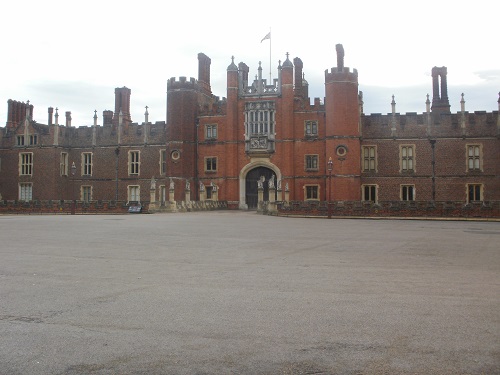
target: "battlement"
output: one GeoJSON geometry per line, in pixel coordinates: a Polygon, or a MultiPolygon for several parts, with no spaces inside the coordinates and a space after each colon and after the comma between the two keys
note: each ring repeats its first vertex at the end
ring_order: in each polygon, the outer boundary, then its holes
{"type": "Polygon", "coordinates": [[[181,76],[178,80],[174,77],[171,77],[167,82],[167,90],[199,90],[199,86],[198,82],[195,78],[191,77],[188,82],[187,77],[183,76],[181,76]]]}
{"type": "Polygon", "coordinates": [[[432,113],[425,113],[407,112],[406,114],[394,113],[388,113],[384,115],[380,113],[374,113],[367,115],[363,114],[361,117],[362,131],[363,138],[414,138],[437,137],[474,137],[481,136],[496,137],[498,131],[497,126],[499,115],[498,111],[487,112],[485,111],[476,111],[472,113],[466,111],[454,113],[440,113],[436,115],[432,113]]]}
{"type": "Polygon", "coordinates": [[[213,96],[214,101],[211,104],[207,103],[199,105],[199,115],[203,116],[224,115],[227,113],[227,100],[224,96],[221,100],[221,98],[217,96],[213,96]]]}
{"type": "Polygon", "coordinates": [[[325,82],[340,81],[345,81],[358,82],[358,73],[357,69],[353,69],[351,72],[349,67],[338,68],[333,66],[329,71],[325,69],[325,82]]]}
{"type": "Polygon", "coordinates": [[[319,97],[315,97],[313,102],[312,105],[310,101],[308,98],[304,100],[300,98],[295,98],[294,106],[294,110],[299,111],[304,111],[324,112],[325,110],[325,106],[324,104],[319,97]]]}

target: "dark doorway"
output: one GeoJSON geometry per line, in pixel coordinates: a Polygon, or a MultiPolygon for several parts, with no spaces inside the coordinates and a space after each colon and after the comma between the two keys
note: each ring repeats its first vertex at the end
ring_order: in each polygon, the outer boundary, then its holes
{"type": "Polygon", "coordinates": [[[277,184],[276,174],[270,169],[266,167],[258,167],[248,172],[246,178],[246,204],[249,209],[256,209],[258,206],[258,180],[264,175],[265,181],[262,188],[264,188],[263,195],[263,200],[268,202],[269,198],[269,191],[268,182],[274,175],[275,185],[277,184]]]}

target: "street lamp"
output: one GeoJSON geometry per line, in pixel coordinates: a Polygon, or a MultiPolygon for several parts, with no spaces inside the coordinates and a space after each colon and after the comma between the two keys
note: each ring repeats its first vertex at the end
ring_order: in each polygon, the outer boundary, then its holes
{"type": "Polygon", "coordinates": [[[331,189],[331,181],[333,166],[333,162],[331,157],[329,157],[329,160],[327,164],[329,173],[329,191],[328,210],[328,219],[331,219],[332,216],[331,207],[332,194],[331,189]]]}
{"type": "Polygon", "coordinates": [[[72,197],[71,214],[74,215],[75,213],[76,207],[76,203],[74,191],[74,178],[76,171],[76,167],[75,162],[73,162],[71,167],[72,183],[72,197]]]}

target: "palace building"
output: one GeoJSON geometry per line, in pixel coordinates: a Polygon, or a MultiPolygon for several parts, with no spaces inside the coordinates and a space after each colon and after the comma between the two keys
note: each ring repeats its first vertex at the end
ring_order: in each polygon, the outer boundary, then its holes
{"type": "Polygon", "coordinates": [[[451,114],[447,88],[447,67],[433,67],[432,72],[432,99],[427,96],[425,113],[397,113],[393,97],[391,114],[364,114],[363,96],[358,87],[358,71],[344,66],[343,45],[337,45],[337,65],[325,71],[325,97],[310,100],[300,57],[279,62],[277,78],[270,82],[263,78],[260,65],[254,80],[249,79],[249,68],[243,61],[236,65],[233,58],[227,69],[227,94],[222,99],[211,92],[210,58],[202,53],[198,54],[198,78],[170,78],[167,83],[167,121],[150,122],[147,106],[143,123],[133,122],[130,115],[131,91],[128,87],[115,88],[114,111],[104,111],[100,120],[95,112],[93,126],[76,128],[71,122],[71,113],[67,111],[63,122],[57,109],[49,107],[46,125],[33,120],[33,104],[9,100],[7,122],[0,135],[0,193],[2,201],[62,201],[75,199],[82,202],[105,201],[150,203],[153,199],[160,204],[166,201],[204,200],[223,201],[232,209],[255,209],[260,200],[269,201],[269,187],[276,186],[274,200],[301,201],[345,201],[366,202],[399,201],[431,201],[476,202],[500,201],[500,123],[499,110],[466,112],[463,98],[460,112],[451,114]]]}

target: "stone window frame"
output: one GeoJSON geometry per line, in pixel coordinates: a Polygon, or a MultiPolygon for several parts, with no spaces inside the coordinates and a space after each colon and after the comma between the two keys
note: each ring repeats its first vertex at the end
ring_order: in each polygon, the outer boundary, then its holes
{"type": "Polygon", "coordinates": [[[416,144],[399,144],[399,155],[400,173],[416,173],[416,144]],[[408,154],[408,150],[411,150],[412,155],[410,157],[408,154]],[[407,165],[411,162],[411,168],[407,165]],[[404,168],[405,162],[406,160],[406,168],[404,168]],[[406,155],[404,155],[405,151],[406,149],[406,155]]]}
{"type": "Polygon", "coordinates": [[[168,195],[166,185],[160,185],[159,188],[159,200],[161,205],[164,205],[167,200],[168,202],[168,195]]]}
{"type": "Polygon", "coordinates": [[[466,172],[483,172],[483,147],[482,143],[467,143],[466,146],[466,172]],[[476,160],[480,166],[476,167],[475,165],[476,160]],[[473,155],[470,154],[472,148],[474,148],[473,155]],[[473,164],[472,169],[470,166],[471,160],[473,164]],[[477,147],[477,156],[475,151],[477,147]]]}
{"type": "Polygon", "coordinates": [[[165,149],[160,149],[159,152],[159,164],[160,174],[161,176],[165,176],[166,175],[167,167],[167,150],[165,149]]]}
{"type": "Polygon", "coordinates": [[[80,200],[83,202],[88,203],[92,201],[93,193],[93,186],[91,185],[82,185],[80,188],[80,200]],[[85,190],[89,190],[88,194],[85,194],[85,190]],[[88,195],[88,199],[84,199],[86,198],[86,195],[88,195]]]}
{"type": "Polygon", "coordinates": [[[415,201],[416,199],[416,191],[415,184],[401,184],[400,187],[400,200],[403,201],[409,201],[407,202],[415,201]],[[411,188],[411,199],[408,199],[408,190],[405,195],[405,188],[407,189],[411,188]]]}
{"type": "Polygon", "coordinates": [[[304,201],[319,201],[320,199],[320,188],[321,188],[320,184],[304,184],[303,188],[304,194],[304,201]]]}
{"type": "Polygon", "coordinates": [[[140,154],[141,154],[140,150],[129,150],[128,153],[128,175],[131,176],[139,176],[140,174],[140,166],[141,164],[140,159],[141,161],[140,154]]]}
{"type": "Polygon", "coordinates": [[[29,144],[30,146],[37,145],[38,143],[38,135],[36,134],[33,134],[29,135],[29,144]]]}
{"type": "Polygon", "coordinates": [[[378,184],[362,184],[361,187],[361,193],[362,201],[365,202],[369,202],[378,203],[378,200],[379,188],[378,184]],[[366,192],[367,192],[366,188],[370,188],[369,195],[369,197],[367,197],[366,192]],[[374,189],[374,192],[371,191],[371,189],[374,189]],[[372,199],[366,199],[368,198],[374,198],[372,199]],[[374,195],[374,197],[371,196],[374,195]]]}
{"type": "Polygon", "coordinates": [[[25,145],[25,136],[23,135],[17,135],[16,138],[16,146],[20,147],[25,145]]]}
{"type": "Polygon", "coordinates": [[[214,140],[218,139],[218,125],[216,124],[206,124],[205,127],[205,139],[208,140],[214,140]]]}
{"type": "Polygon", "coordinates": [[[218,168],[218,157],[212,156],[208,156],[204,158],[204,169],[206,173],[213,173],[217,172],[218,168]]]}
{"type": "Polygon", "coordinates": [[[93,152],[82,152],[81,155],[81,175],[84,176],[92,176],[93,172],[93,152]]]}
{"type": "Polygon", "coordinates": [[[467,203],[477,202],[481,202],[484,201],[484,184],[480,183],[467,183],[466,186],[466,195],[467,203]],[[475,199],[471,200],[471,193],[475,196],[478,192],[479,194],[479,200],[475,199]],[[471,192],[471,188],[475,188],[473,192],[471,192]]]}
{"type": "Polygon", "coordinates": [[[377,145],[363,145],[361,150],[362,154],[361,153],[362,161],[362,171],[365,172],[378,172],[378,154],[377,145]],[[368,152],[368,156],[365,155],[365,150],[369,151],[368,152]],[[374,155],[372,156],[370,151],[373,150],[374,155]],[[372,160],[374,165],[372,169],[371,164],[372,160]],[[366,168],[366,163],[368,163],[368,168],[366,168]]]}
{"type": "Polygon", "coordinates": [[[304,123],[304,133],[305,137],[317,137],[319,132],[318,129],[319,125],[317,120],[305,120],[304,123]]]}
{"type": "Polygon", "coordinates": [[[127,203],[134,202],[140,202],[140,185],[127,185],[127,203]],[[136,194],[132,194],[132,189],[137,190],[135,193],[136,194]],[[139,199],[131,199],[132,197],[137,198],[139,199]]]}
{"type": "Polygon", "coordinates": [[[69,166],[69,153],[67,152],[61,152],[60,155],[60,176],[68,176],[69,166]]]}
{"type": "Polygon", "coordinates": [[[33,174],[33,161],[34,157],[33,152],[21,152],[19,155],[19,175],[22,176],[32,176],[33,174]]]}
{"type": "Polygon", "coordinates": [[[30,183],[24,182],[20,182],[18,185],[19,190],[19,194],[18,196],[20,201],[28,202],[33,200],[33,183],[29,182],[30,183]],[[27,200],[25,196],[23,198],[23,195],[26,195],[26,192],[23,193],[23,191],[27,188],[29,188],[29,199],[27,200]]]}
{"type": "Polygon", "coordinates": [[[304,170],[307,171],[318,171],[319,169],[319,155],[317,154],[308,154],[304,155],[304,170]],[[311,166],[308,165],[311,164],[311,166]]]}

